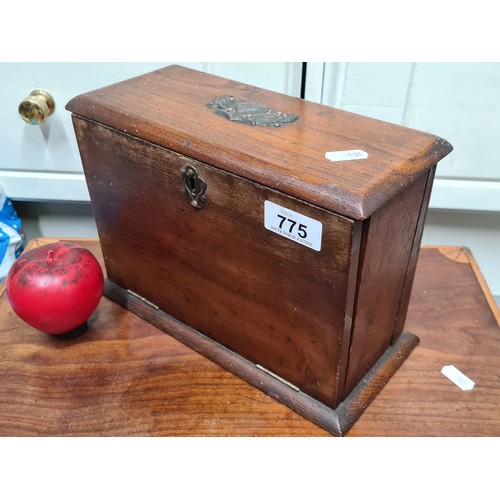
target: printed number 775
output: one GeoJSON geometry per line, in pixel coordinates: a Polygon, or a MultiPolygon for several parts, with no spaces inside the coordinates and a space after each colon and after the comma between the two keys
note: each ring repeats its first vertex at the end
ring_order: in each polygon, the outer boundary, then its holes
{"type": "MultiPolygon", "coordinates": [[[[288,232],[291,233],[296,225],[297,225],[297,221],[292,220],[294,219],[287,218],[281,215],[277,214],[277,217],[281,219],[281,221],[278,228],[286,230],[286,226],[285,228],[283,227],[285,222],[288,221],[289,223],[289,227],[288,232]]],[[[307,237],[307,226],[303,224],[299,224],[297,230],[298,236],[304,239],[308,238],[307,237]]]]}

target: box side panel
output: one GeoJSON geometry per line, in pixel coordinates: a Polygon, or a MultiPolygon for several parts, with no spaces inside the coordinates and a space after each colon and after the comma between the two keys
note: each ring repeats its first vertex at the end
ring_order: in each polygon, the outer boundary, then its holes
{"type": "MultiPolygon", "coordinates": [[[[192,159],[89,121],[75,118],[74,123],[109,278],[120,287],[132,290],[172,316],[255,363],[278,375],[308,394],[331,407],[338,404],[344,382],[347,352],[344,334],[351,256],[353,222],[347,219],[192,159]],[[264,224],[265,201],[321,224],[320,250],[315,249],[267,229],[264,224]],[[198,210],[189,204],[180,174],[190,164],[206,183],[206,203],[198,210]]],[[[282,228],[288,230],[292,223],[287,218],[282,228]]],[[[309,229],[309,222],[303,222],[302,232],[309,229]]],[[[299,230],[300,220],[293,230],[299,230]]]]}
{"type": "Polygon", "coordinates": [[[348,395],[365,374],[383,354],[391,343],[396,319],[409,266],[410,257],[415,240],[422,202],[427,184],[427,173],[423,174],[407,189],[364,222],[360,254],[357,297],[355,303],[355,312],[344,396],[348,395]]]}
{"type": "Polygon", "coordinates": [[[408,310],[411,294],[423,233],[426,218],[436,169],[436,166],[429,170],[427,176],[427,182],[421,206],[416,230],[408,264],[408,268],[406,274],[396,320],[394,327],[392,340],[393,344],[401,334],[403,330],[408,310]]]}

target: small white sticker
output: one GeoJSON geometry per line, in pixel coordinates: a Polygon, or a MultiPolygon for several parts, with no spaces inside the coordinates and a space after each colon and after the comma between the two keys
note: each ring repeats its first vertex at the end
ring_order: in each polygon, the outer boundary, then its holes
{"type": "Polygon", "coordinates": [[[264,222],[265,228],[273,232],[317,251],[321,251],[322,227],[322,223],[311,218],[266,200],[264,206],[264,222]]]}
{"type": "Polygon", "coordinates": [[[359,149],[357,150],[333,151],[325,153],[325,158],[331,161],[340,161],[353,160],[368,159],[368,153],[359,149]]]}
{"type": "Polygon", "coordinates": [[[442,367],[441,373],[463,390],[465,391],[473,389],[475,385],[473,381],[452,365],[442,367]]]}

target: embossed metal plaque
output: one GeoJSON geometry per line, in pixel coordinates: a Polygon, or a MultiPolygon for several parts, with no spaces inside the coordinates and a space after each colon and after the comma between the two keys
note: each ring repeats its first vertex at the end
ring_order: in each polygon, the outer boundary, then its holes
{"type": "Polygon", "coordinates": [[[279,127],[285,124],[293,122],[299,118],[297,115],[289,114],[274,110],[262,104],[249,102],[238,99],[230,95],[226,95],[217,98],[208,104],[208,107],[220,115],[223,116],[229,120],[258,126],[275,127],[279,127]]]}

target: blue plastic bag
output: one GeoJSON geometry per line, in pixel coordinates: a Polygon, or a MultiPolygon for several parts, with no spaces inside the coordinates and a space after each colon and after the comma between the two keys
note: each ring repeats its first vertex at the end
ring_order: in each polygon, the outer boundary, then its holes
{"type": "Polygon", "coordinates": [[[0,282],[2,282],[6,277],[10,268],[14,262],[22,252],[25,246],[25,239],[21,221],[11,201],[7,196],[1,185],[0,188],[0,282]]]}

